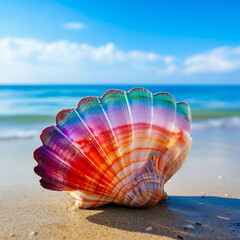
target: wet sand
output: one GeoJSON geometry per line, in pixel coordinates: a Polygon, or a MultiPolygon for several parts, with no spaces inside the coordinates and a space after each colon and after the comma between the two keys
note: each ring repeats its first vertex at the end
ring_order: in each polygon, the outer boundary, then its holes
{"type": "Polygon", "coordinates": [[[222,129],[224,130],[206,130],[193,133],[193,145],[189,156],[182,168],[166,185],[166,190],[169,195],[169,199],[150,208],[142,209],[133,208],[111,204],[96,209],[84,210],[73,208],[74,202],[72,198],[63,192],[55,192],[42,189],[38,183],[38,178],[31,169],[36,165],[32,157],[33,150],[40,145],[40,140],[13,140],[0,142],[0,239],[160,239],[240,239],[240,228],[237,224],[240,220],[240,177],[239,173],[240,165],[240,130],[222,129]],[[186,230],[183,226],[191,224],[195,230],[186,230]]]}

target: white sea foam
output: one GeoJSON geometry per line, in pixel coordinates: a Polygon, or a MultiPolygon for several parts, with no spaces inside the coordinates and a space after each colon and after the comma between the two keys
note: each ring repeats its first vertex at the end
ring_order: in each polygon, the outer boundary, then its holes
{"type": "MultiPolygon", "coordinates": [[[[228,117],[212,119],[209,119],[198,121],[193,122],[192,127],[193,131],[195,131],[207,129],[220,129],[231,128],[233,129],[240,128],[240,117],[234,116],[236,117],[228,117]]],[[[16,128],[7,130],[6,128],[1,130],[0,133],[0,141],[6,140],[23,139],[30,139],[39,138],[41,131],[43,128],[39,126],[35,129],[24,129],[20,128],[18,129],[16,128]]]]}
{"type": "Polygon", "coordinates": [[[195,130],[212,129],[230,128],[240,128],[240,117],[236,116],[232,117],[225,117],[213,119],[209,119],[193,122],[192,127],[193,131],[195,130]]]}
{"type": "Polygon", "coordinates": [[[6,140],[23,139],[31,139],[39,137],[40,133],[39,130],[33,130],[35,129],[29,130],[18,130],[14,129],[16,130],[11,130],[7,131],[7,130],[1,132],[0,135],[0,141],[2,140],[6,140]]]}

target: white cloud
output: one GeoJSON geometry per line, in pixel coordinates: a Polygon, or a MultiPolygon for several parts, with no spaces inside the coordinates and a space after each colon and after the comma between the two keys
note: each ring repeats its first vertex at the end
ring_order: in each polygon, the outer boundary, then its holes
{"type": "Polygon", "coordinates": [[[84,24],[80,22],[67,22],[69,23],[65,23],[63,26],[64,28],[72,30],[81,30],[85,28],[85,24],[84,24]]]}
{"type": "Polygon", "coordinates": [[[166,74],[170,74],[176,72],[177,68],[178,67],[174,64],[169,64],[166,69],[159,70],[158,73],[159,76],[166,74]]]}
{"type": "MultiPolygon", "coordinates": [[[[168,55],[162,55],[155,52],[151,52],[135,50],[125,51],[119,48],[113,43],[109,43],[99,46],[95,46],[85,43],[72,42],[63,40],[52,42],[44,42],[37,39],[25,38],[12,38],[9,37],[0,39],[0,84],[15,83],[116,83],[167,83],[179,81],[179,83],[193,80],[186,79],[186,74],[195,74],[194,80],[200,78],[202,73],[212,72],[214,73],[232,71],[240,69],[240,46],[236,47],[221,47],[199,54],[186,58],[183,62],[175,57],[168,55]]],[[[208,78],[220,79],[221,74],[216,75],[210,74],[208,78]]],[[[235,75],[235,83],[238,75],[235,75]]],[[[205,83],[210,83],[207,79],[205,83]]],[[[221,81],[226,82],[223,78],[221,81]]]]}
{"type": "Polygon", "coordinates": [[[202,73],[213,72],[223,72],[232,71],[238,69],[240,69],[240,46],[236,47],[222,47],[216,48],[207,52],[195,55],[190,57],[186,59],[184,63],[186,67],[184,70],[185,75],[186,74],[202,73]]]}
{"type": "Polygon", "coordinates": [[[171,64],[174,60],[174,58],[170,56],[164,56],[151,52],[147,52],[134,50],[132,51],[126,52],[118,48],[112,43],[108,43],[104,45],[97,47],[85,43],[79,44],[75,42],[71,42],[62,40],[57,42],[45,43],[35,39],[7,38],[3,38],[5,39],[0,40],[0,61],[4,62],[17,61],[31,61],[63,63],[72,63],[72,62],[89,60],[94,62],[105,63],[124,62],[128,61],[141,62],[148,62],[152,63],[160,61],[166,65],[171,64]]]}
{"type": "Polygon", "coordinates": [[[43,42],[36,39],[18,38],[4,38],[0,40],[0,66],[2,70],[0,72],[0,83],[19,82],[57,82],[76,82],[85,80],[91,82],[104,81],[106,82],[115,79],[125,78],[128,83],[130,78],[138,80],[144,79],[144,77],[155,78],[162,74],[169,74],[175,71],[175,58],[171,56],[164,56],[153,52],[137,51],[139,50],[125,51],[121,50],[112,43],[108,43],[101,46],[94,46],[85,43],[81,44],[62,40],[54,42],[43,42]]]}

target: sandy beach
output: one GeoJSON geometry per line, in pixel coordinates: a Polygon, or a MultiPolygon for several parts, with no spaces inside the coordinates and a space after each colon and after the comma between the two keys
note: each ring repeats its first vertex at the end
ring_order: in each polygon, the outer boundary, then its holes
{"type": "Polygon", "coordinates": [[[73,209],[74,202],[72,198],[63,192],[46,191],[38,183],[39,177],[35,175],[32,169],[36,164],[32,156],[34,149],[40,145],[40,140],[36,139],[15,140],[1,141],[0,146],[1,157],[0,164],[0,239],[173,239],[240,239],[240,228],[238,224],[240,220],[240,186],[239,175],[240,163],[239,159],[240,151],[240,129],[219,129],[193,132],[193,145],[189,156],[182,168],[166,185],[166,191],[169,195],[169,199],[150,208],[142,209],[132,208],[111,204],[95,209],[73,209]],[[185,225],[192,225],[194,230],[184,229],[185,225]]]}

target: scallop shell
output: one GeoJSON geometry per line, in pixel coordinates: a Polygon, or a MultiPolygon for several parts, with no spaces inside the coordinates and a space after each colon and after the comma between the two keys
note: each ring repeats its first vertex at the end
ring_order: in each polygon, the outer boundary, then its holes
{"type": "Polygon", "coordinates": [[[153,95],[149,90],[137,87],[128,92],[114,89],[108,91],[101,97],[86,97],[80,100],[77,108],[61,110],[56,117],[56,126],[51,126],[44,129],[40,137],[43,145],[34,151],[34,157],[38,164],[34,169],[41,178],[40,182],[43,188],[59,191],[65,191],[76,199],[76,206],[80,208],[91,208],[107,204],[111,202],[137,207],[146,207],[155,205],[158,201],[166,199],[167,195],[164,191],[164,185],[176,172],[182,165],[190,151],[191,143],[191,114],[189,106],[185,103],[181,102],[176,103],[174,97],[167,93],[158,93],[153,95]]]}

